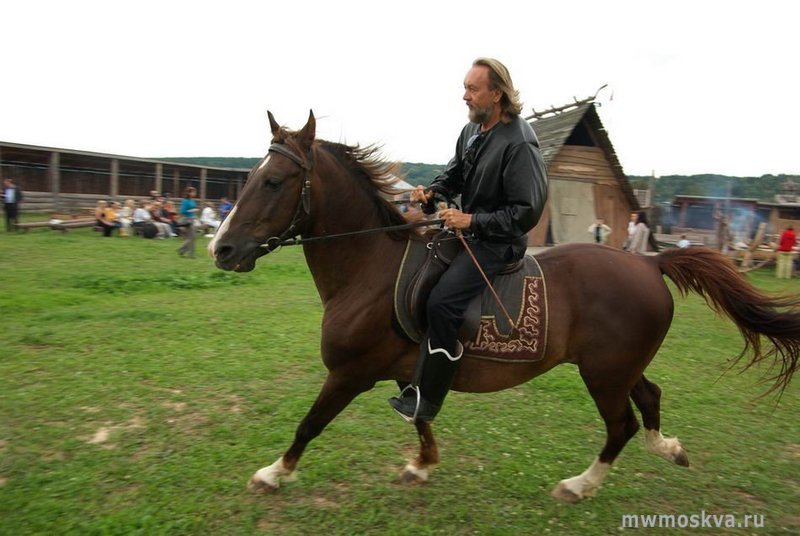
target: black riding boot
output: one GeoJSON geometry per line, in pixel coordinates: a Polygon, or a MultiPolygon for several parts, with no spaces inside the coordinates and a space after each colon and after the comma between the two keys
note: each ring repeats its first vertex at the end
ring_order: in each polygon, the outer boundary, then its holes
{"type": "Polygon", "coordinates": [[[463,353],[463,346],[458,342],[458,355],[452,356],[445,349],[430,349],[430,341],[425,341],[422,346],[413,381],[401,392],[399,396],[390,398],[389,403],[395,411],[401,415],[405,420],[412,423],[416,420],[427,422],[432,421],[439,411],[444,400],[451,386],[461,358],[463,353]]]}

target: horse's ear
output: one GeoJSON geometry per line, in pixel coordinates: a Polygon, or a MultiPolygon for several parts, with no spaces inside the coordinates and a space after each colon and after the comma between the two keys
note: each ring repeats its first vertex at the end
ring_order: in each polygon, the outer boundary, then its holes
{"type": "Polygon", "coordinates": [[[280,130],[280,126],[275,119],[273,115],[269,110],[268,112],[268,117],[272,134],[274,135],[275,137],[280,130]]]}
{"type": "Polygon", "coordinates": [[[315,139],[316,124],[313,110],[310,109],[309,118],[306,124],[297,135],[297,139],[305,149],[310,149],[315,139]]]}

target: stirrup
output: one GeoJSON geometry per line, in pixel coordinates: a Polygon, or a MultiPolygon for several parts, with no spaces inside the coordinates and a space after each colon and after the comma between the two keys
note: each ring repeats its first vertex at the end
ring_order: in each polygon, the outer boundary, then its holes
{"type": "Polygon", "coordinates": [[[403,400],[405,392],[409,389],[413,390],[416,394],[416,400],[415,409],[413,414],[410,418],[393,407],[391,408],[407,422],[411,424],[415,424],[419,410],[421,401],[421,394],[419,386],[410,384],[403,388],[397,398],[403,400]]]}

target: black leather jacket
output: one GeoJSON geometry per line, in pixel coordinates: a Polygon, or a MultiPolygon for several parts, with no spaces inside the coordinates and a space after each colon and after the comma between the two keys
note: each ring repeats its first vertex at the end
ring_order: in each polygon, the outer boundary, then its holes
{"type": "Polygon", "coordinates": [[[480,131],[480,124],[468,123],[463,129],[456,145],[456,153],[443,173],[433,180],[429,190],[453,198],[460,195],[463,212],[472,214],[471,232],[475,238],[509,261],[518,260],[524,256],[527,245],[527,234],[538,222],[547,199],[547,181],[545,164],[540,152],[538,140],[530,124],[518,115],[508,123],[500,122],[487,132],[482,139],[470,142],[480,131]],[[476,143],[480,146],[476,150],[471,145],[476,143]]]}

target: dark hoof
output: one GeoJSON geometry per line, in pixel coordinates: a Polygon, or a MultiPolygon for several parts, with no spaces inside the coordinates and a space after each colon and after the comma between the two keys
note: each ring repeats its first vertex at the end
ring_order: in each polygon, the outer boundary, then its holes
{"type": "Polygon", "coordinates": [[[559,483],[553,490],[550,495],[557,500],[568,503],[573,504],[580,502],[583,498],[566,487],[563,483],[559,483]]]}
{"type": "Polygon", "coordinates": [[[400,484],[417,485],[425,484],[428,480],[421,478],[416,474],[412,472],[408,471],[404,471],[400,476],[399,481],[400,484]]]}
{"type": "Polygon", "coordinates": [[[681,448],[679,453],[675,456],[674,463],[680,466],[685,467],[689,467],[689,463],[688,456],[685,450],[681,448]]]}
{"type": "Polygon", "coordinates": [[[247,485],[247,489],[253,493],[270,494],[276,492],[279,488],[276,486],[272,486],[254,477],[249,480],[247,485]]]}

